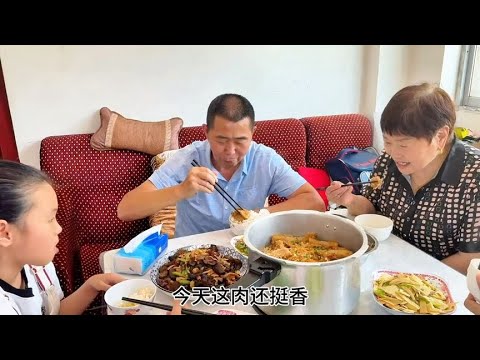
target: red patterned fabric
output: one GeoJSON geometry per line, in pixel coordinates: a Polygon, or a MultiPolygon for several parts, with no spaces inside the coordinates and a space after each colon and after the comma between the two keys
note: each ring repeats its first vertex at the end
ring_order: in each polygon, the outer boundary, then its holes
{"type": "MultiPolygon", "coordinates": [[[[285,119],[258,121],[256,125],[257,127],[252,140],[270,147],[276,150],[296,172],[301,167],[306,165],[305,158],[307,142],[304,125],[297,119],[285,119]]],[[[274,194],[269,197],[269,205],[274,205],[282,202],[287,199],[274,194]]]]}
{"type": "Polygon", "coordinates": [[[102,252],[108,251],[116,248],[123,247],[130,239],[129,239],[115,243],[89,244],[85,244],[81,246],[80,251],[80,260],[82,264],[82,278],[87,279],[92,276],[101,272],[99,261],[99,257],[102,252]]]}
{"type": "Polygon", "coordinates": [[[41,142],[40,157],[41,169],[49,175],[54,182],[59,202],[58,220],[63,229],[60,235],[59,252],[54,260],[62,287],[67,295],[86,279],[80,275],[93,273],[85,269],[80,254],[81,247],[85,244],[99,243],[105,246],[105,250],[116,248],[149,227],[146,219],[130,222],[124,222],[118,219],[116,212],[117,206],[124,194],[141,184],[151,174],[150,161],[151,156],[139,152],[118,150],[101,152],[92,149],[90,145],[91,134],[56,136],[46,138],[41,142]]]}
{"type": "Polygon", "coordinates": [[[291,119],[285,119],[258,121],[256,124],[256,130],[252,140],[275,149],[278,154],[282,156],[289,165],[297,172],[298,168],[306,165],[305,157],[307,142],[304,125],[299,120],[290,118],[291,119]]]}
{"type": "Polygon", "coordinates": [[[179,136],[179,147],[182,148],[190,144],[195,141],[201,141],[206,140],[206,136],[202,126],[197,126],[193,127],[185,127],[181,129],[179,136]]]}
{"type": "Polygon", "coordinates": [[[311,117],[302,118],[301,120],[305,126],[307,137],[307,152],[306,161],[308,167],[323,169],[326,161],[335,156],[342,149],[349,146],[355,146],[359,148],[364,148],[372,145],[372,129],[371,124],[368,118],[359,114],[346,114],[344,115],[338,115],[311,117]]]}
{"type": "MultiPolygon", "coordinates": [[[[258,121],[256,130],[252,140],[270,147],[274,149],[296,170],[301,166],[305,166],[306,139],[305,128],[299,119],[285,119],[258,121]]],[[[193,127],[185,127],[180,131],[179,138],[180,147],[184,147],[195,141],[201,141],[207,139],[202,126],[197,126],[193,127]]]]}

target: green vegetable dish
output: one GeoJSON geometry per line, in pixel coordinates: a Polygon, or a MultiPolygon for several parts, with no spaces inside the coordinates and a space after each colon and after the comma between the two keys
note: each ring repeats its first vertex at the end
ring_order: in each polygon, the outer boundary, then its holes
{"type": "Polygon", "coordinates": [[[239,239],[235,244],[236,249],[242,254],[246,256],[248,256],[249,250],[245,243],[243,239],[239,239]]]}

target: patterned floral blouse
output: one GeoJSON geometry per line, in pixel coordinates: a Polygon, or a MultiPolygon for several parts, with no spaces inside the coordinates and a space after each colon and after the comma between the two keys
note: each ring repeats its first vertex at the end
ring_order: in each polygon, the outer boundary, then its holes
{"type": "Polygon", "coordinates": [[[408,179],[401,174],[390,156],[384,153],[377,159],[374,170],[374,175],[380,176],[383,180],[382,186],[378,189],[364,188],[362,194],[372,202],[378,212],[394,220],[394,234],[436,258],[441,260],[459,251],[464,252],[480,252],[480,150],[455,139],[449,154],[435,178],[421,188],[414,195],[408,179]]]}

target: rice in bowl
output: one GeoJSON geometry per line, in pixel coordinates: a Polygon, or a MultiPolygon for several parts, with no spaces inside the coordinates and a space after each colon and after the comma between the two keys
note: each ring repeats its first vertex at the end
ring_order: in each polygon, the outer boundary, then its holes
{"type": "MultiPolygon", "coordinates": [[[[150,287],[144,287],[142,288],[137,290],[137,291],[127,297],[134,299],[148,301],[154,296],[155,292],[154,288],[150,287]]],[[[123,300],[121,300],[117,306],[120,307],[132,307],[138,305],[138,304],[130,302],[123,300]]]]}

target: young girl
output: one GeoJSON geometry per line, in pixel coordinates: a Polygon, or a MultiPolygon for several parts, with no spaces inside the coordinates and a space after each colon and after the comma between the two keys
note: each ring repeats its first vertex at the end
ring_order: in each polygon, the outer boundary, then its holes
{"type": "Polygon", "coordinates": [[[0,314],[82,314],[100,291],[106,291],[109,287],[125,279],[119,275],[114,273],[93,275],[76,291],[65,299],[52,261],[58,250],[56,246],[59,240],[58,236],[62,229],[55,218],[58,207],[56,194],[47,176],[40,171],[29,166],[13,162],[0,160],[0,314]]]}

